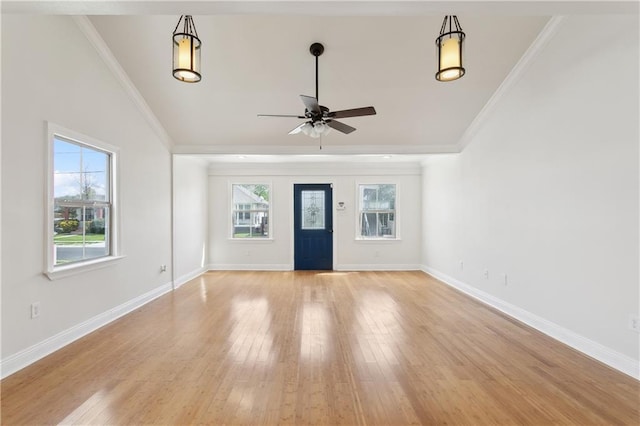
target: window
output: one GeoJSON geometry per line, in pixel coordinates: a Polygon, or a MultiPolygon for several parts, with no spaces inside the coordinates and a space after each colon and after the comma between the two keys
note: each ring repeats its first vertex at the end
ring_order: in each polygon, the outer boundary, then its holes
{"type": "Polygon", "coordinates": [[[396,184],[358,184],[359,204],[359,237],[364,238],[383,238],[396,239],[396,184]]]}
{"type": "Polygon", "coordinates": [[[52,273],[116,257],[114,240],[114,192],[115,148],[50,124],[49,129],[50,157],[49,188],[48,239],[47,274],[52,273]]]}
{"type": "Polygon", "coordinates": [[[270,210],[270,185],[266,184],[232,184],[232,238],[242,239],[247,238],[270,238],[269,216],[270,210]]]}

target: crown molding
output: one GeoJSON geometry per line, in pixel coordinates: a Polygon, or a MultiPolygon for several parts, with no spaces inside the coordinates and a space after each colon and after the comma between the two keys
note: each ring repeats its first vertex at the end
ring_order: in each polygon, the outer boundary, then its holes
{"type": "Polygon", "coordinates": [[[269,146],[261,145],[235,145],[231,143],[223,145],[174,145],[173,154],[184,154],[195,155],[199,154],[220,155],[334,155],[419,155],[428,154],[459,153],[457,145],[328,145],[320,147],[319,142],[312,145],[273,145],[269,146]]]}
{"type": "Polygon", "coordinates": [[[421,176],[422,170],[418,162],[394,163],[387,164],[383,163],[352,163],[344,162],[342,163],[255,163],[251,164],[225,163],[211,163],[208,168],[208,176],[318,176],[358,176],[379,175],[390,176],[421,176]]]}
{"type": "Polygon", "coordinates": [[[117,60],[103,39],[93,25],[87,16],[73,16],[72,18],[90,43],[95,49],[113,75],[120,83],[147,122],[166,148],[171,151],[174,144],[171,138],[131,80],[117,60]]]}
{"type": "Polygon", "coordinates": [[[462,152],[473,139],[500,102],[502,98],[506,96],[514,85],[521,79],[525,72],[532,64],[535,58],[539,55],[555,34],[560,25],[565,18],[561,16],[555,16],[550,19],[542,30],[494,93],[468,127],[463,134],[456,146],[458,152],[462,152]]]}

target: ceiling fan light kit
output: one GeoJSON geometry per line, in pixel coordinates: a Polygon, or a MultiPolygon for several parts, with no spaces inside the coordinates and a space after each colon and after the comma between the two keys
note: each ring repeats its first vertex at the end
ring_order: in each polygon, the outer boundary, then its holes
{"type": "Polygon", "coordinates": [[[333,129],[345,134],[349,134],[356,130],[355,128],[338,121],[335,119],[372,115],[376,114],[375,108],[371,106],[346,110],[332,111],[329,108],[318,103],[318,57],[324,53],[324,46],[320,43],[313,43],[310,47],[310,52],[315,58],[315,80],[316,96],[314,97],[303,95],[299,95],[305,107],[304,115],[288,115],[258,114],[258,117],[284,117],[302,119],[307,120],[289,132],[289,134],[295,134],[302,133],[313,138],[317,138],[327,134],[333,129]]]}
{"type": "Polygon", "coordinates": [[[191,83],[199,82],[201,79],[201,48],[202,44],[199,38],[191,15],[182,15],[179,20],[173,32],[173,76],[179,81],[191,83]],[[178,32],[181,22],[183,23],[182,31],[178,32]]]}
{"type": "Polygon", "coordinates": [[[301,132],[304,134],[313,138],[318,138],[327,134],[330,133],[331,129],[327,124],[321,121],[317,121],[316,123],[306,122],[299,126],[293,129],[289,134],[296,134],[301,132]]]}
{"type": "Polygon", "coordinates": [[[436,46],[438,70],[435,76],[436,80],[441,81],[452,81],[461,78],[465,73],[465,69],[463,66],[463,49],[465,34],[462,30],[456,15],[447,15],[444,19],[439,35],[435,42],[436,46]]]}

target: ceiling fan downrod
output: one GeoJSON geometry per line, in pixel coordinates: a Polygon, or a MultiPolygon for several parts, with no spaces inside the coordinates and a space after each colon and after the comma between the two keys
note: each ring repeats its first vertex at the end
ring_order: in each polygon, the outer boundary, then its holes
{"type": "Polygon", "coordinates": [[[310,51],[311,53],[315,58],[315,74],[316,96],[316,100],[320,101],[319,100],[318,91],[319,93],[318,86],[318,65],[319,61],[318,58],[324,51],[324,46],[320,43],[315,42],[317,43],[313,43],[310,47],[310,51]]]}

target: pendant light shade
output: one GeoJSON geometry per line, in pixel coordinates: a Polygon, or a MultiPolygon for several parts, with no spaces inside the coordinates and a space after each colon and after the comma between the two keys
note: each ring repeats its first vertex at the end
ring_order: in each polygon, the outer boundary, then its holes
{"type": "Polygon", "coordinates": [[[462,77],[465,73],[465,69],[463,66],[463,47],[465,36],[457,18],[454,14],[453,16],[445,16],[439,35],[435,42],[437,55],[438,70],[435,76],[436,80],[441,81],[452,81],[462,77]]]}
{"type": "Polygon", "coordinates": [[[179,20],[173,33],[173,76],[180,81],[193,83],[201,81],[201,74],[200,70],[201,64],[200,58],[201,50],[201,42],[199,38],[191,15],[182,15],[179,20]],[[181,22],[183,23],[183,28],[179,30],[181,22]]]}

